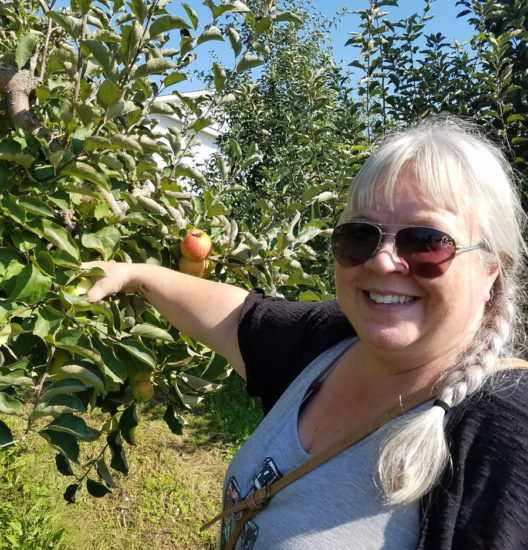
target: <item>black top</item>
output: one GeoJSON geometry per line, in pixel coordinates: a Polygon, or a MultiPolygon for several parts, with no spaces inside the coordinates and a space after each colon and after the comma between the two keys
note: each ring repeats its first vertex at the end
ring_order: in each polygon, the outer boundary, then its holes
{"type": "MultiPolygon", "coordinates": [[[[418,549],[503,550],[528,550],[528,372],[520,369],[498,374],[477,394],[451,410],[446,428],[454,467],[447,469],[439,485],[421,500],[421,528],[418,549]]],[[[241,313],[238,333],[240,350],[246,367],[248,392],[262,399],[264,411],[268,411],[298,374],[323,351],[339,341],[356,334],[336,302],[290,302],[280,298],[266,297],[262,291],[256,289],[248,297],[241,313]]]]}

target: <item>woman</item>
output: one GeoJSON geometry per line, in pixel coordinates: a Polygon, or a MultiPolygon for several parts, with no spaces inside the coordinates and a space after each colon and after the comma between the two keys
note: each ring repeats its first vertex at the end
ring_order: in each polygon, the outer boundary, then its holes
{"type": "MultiPolygon", "coordinates": [[[[389,138],[362,167],[350,191],[347,205],[331,241],[335,257],[337,301],[317,304],[289,302],[217,283],[197,279],[154,266],[98,263],[107,273],[89,292],[93,301],[115,292],[140,290],[171,323],[223,355],[247,381],[249,392],[261,396],[268,415],[235,457],[228,470],[223,494],[226,509],[255,489],[270,484],[348,434],[360,429],[415,392],[434,385],[436,397],[395,419],[282,490],[263,511],[244,525],[236,547],[248,549],[373,548],[524,548],[528,540],[528,474],[524,459],[528,451],[527,374],[520,369],[499,370],[498,358],[510,355],[520,290],[519,275],[524,250],[520,227],[524,217],[514,189],[510,170],[498,150],[469,129],[450,121],[428,122],[389,138]]],[[[233,512],[223,519],[220,547],[224,548],[241,514],[233,512]]]]}

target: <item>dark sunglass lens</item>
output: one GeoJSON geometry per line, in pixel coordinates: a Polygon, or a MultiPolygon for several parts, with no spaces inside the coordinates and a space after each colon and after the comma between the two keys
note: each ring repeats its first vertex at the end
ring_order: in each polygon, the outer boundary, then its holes
{"type": "Polygon", "coordinates": [[[337,262],[347,267],[356,266],[364,262],[373,255],[377,248],[380,240],[380,231],[376,226],[366,223],[347,223],[339,226],[335,229],[332,235],[332,249],[337,262]]]}
{"type": "Polygon", "coordinates": [[[444,232],[432,228],[422,227],[410,227],[399,230],[396,236],[396,247],[399,255],[408,262],[410,268],[413,273],[421,277],[428,278],[433,278],[441,275],[446,271],[450,264],[456,253],[456,245],[454,239],[444,232]]]}

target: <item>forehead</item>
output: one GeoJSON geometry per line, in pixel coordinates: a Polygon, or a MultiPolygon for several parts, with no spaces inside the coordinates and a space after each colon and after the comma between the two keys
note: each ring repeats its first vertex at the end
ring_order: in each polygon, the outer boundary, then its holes
{"type": "Polygon", "coordinates": [[[479,231],[478,216],[474,215],[475,210],[468,207],[462,198],[458,204],[451,192],[441,193],[437,186],[423,183],[413,165],[405,165],[396,176],[391,182],[384,181],[370,186],[355,195],[354,200],[349,201],[347,219],[354,217],[360,217],[380,222],[392,221],[401,224],[424,225],[431,225],[457,234],[462,238],[479,231]]]}

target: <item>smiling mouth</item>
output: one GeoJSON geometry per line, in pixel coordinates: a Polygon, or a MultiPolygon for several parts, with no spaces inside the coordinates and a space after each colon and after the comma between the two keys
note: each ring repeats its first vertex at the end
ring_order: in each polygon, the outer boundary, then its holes
{"type": "Polygon", "coordinates": [[[411,302],[416,300],[417,298],[411,296],[401,295],[382,295],[372,292],[366,292],[370,300],[378,304],[402,304],[411,302]]]}

